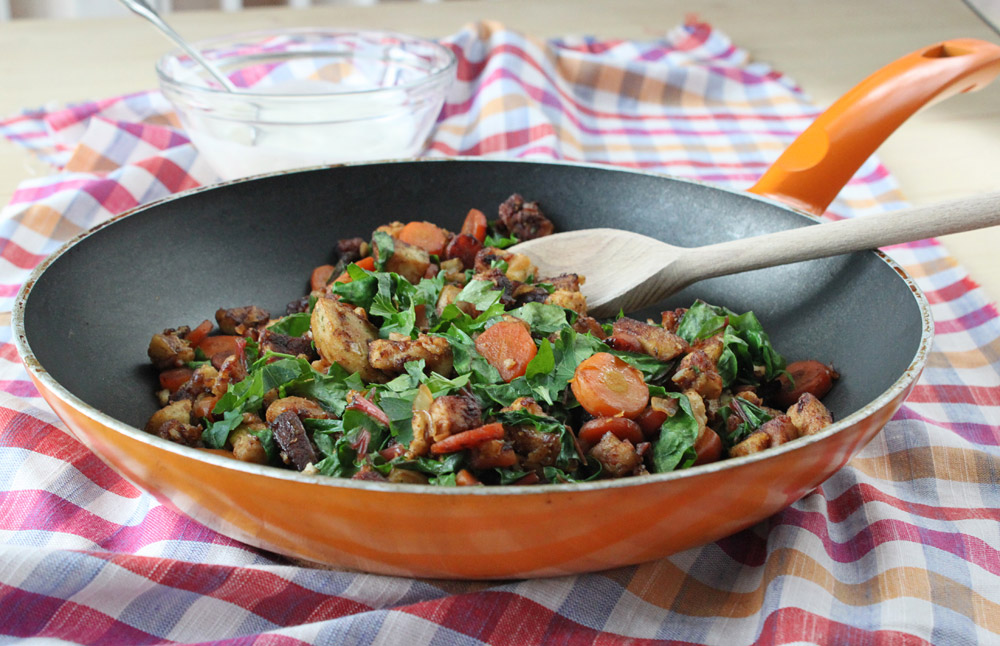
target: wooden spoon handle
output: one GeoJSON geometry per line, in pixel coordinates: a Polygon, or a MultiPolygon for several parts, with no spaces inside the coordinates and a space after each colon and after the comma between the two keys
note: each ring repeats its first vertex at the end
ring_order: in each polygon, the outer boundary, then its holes
{"type": "Polygon", "coordinates": [[[1000,191],[980,196],[944,203],[915,207],[794,229],[685,250],[683,260],[676,265],[681,272],[684,267],[699,267],[697,279],[706,278],[869,249],[996,225],[1000,225],[1000,191]]]}

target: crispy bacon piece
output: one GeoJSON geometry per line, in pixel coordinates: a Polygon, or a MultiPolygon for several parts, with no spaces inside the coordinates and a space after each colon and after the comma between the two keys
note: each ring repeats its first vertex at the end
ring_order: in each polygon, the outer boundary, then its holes
{"type": "Polygon", "coordinates": [[[526,202],[521,195],[515,193],[502,203],[499,208],[499,220],[495,227],[502,233],[515,236],[520,242],[548,235],[554,231],[554,225],[542,212],[537,202],[526,202]]]}
{"type": "Polygon", "coordinates": [[[311,339],[306,337],[296,337],[274,332],[265,328],[261,333],[259,341],[262,354],[268,351],[296,356],[303,355],[309,360],[317,358],[311,339]]]}
{"type": "Polygon", "coordinates": [[[657,359],[665,361],[675,358],[689,349],[686,341],[677,335],[662,328],[626,317],[615,320],[612,329],[613,336],[630,335],[637,340],[644,353],[657,359]]]}
{"type": "Polygon", "coordinates": [[[230,335],[246,336],[250,330],[261,328],[269,322],[270,318],[269,312],[255,305],[227,309],[219,308],[214,316],[223,334],[230,335]]]}

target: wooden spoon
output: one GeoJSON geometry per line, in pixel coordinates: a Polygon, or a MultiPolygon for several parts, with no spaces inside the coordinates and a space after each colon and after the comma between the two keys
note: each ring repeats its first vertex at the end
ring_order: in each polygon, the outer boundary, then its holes
{"type": "Polygon", "coordinates": [[[509,250],[526,254],[538,268],[540,277],[574,272],[587,278],[581,292],[586,296],[590,313],[595,316],[612,316],[620,310],[630,312],[652,304],[699,280],[751,270],[859,251],[1000,224],[1000,191],[977,197],[790,229],[774,233],[694,248],[677,247],[641,234],[611,228],[598,228],[564,232],[520,243],[509,250]]]}

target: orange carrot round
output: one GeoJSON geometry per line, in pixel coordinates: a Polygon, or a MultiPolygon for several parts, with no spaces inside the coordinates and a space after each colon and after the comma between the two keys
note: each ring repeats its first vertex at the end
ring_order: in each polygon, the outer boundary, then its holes
{"type": "Polygon", "coordinates": [[[214,327],[213,323],[209,320],[206,319],[187,334],[186,339],[192,347],[197,347],[204,338],[207,337],[214,327]]]}
{"type": "Polygon", "coordinates": [[[430,450],[433,455],[440,455],[473,448],[491,440],[504,438],[504,429],[501,423],[495,422],[449,436],[431,445],[430,450]]]}
{"type": "Polygon", "coordinates": [[[217,396],[210,396],[208,397],[203,397],[196,400],[192,408],[192,418],[197,419],[203,418],[214,419],[212,412],[219,399],[217,396]]]}
{"type": "MultiPolygon", "coordinates": [[[[374,257],[369,256],[352,263],[359,267],[368,271],[374,271],[375,267],[375,261],[374,257]]],[[[352,282],[352,279],[347,271],[345,271],[335,280],[332,282],[341,283],[347,283],[352,282]]]]}
{"type": "Polygon", "coordinates": [[[206,357],[211,358],[216,355],[221,353],[230,354],[236,354],[240,351],[239,343],[244,337],[232,335],[218,335],[206,337],[198,346],[202,351],[206,357]]]}
{"type": "Polygon", "coordinates": [[[647,407],[643,411],[636,419],[636,421],[645,435],[650,438],[659,432],[664,421],[669,417],[665,411],[657,410],[651,407],[647,407]]]}
{"type": "Polygon", "coordinates": [[[310,278],[310,287],[311,291],[320,291],[324,289],[329,282],[335,268],[333,265],[326,264],[316,267],[312,272],[310,278]]]}
{"type": "Polygon", "coordinates": [[[644,441],[645,436],[641,427],[637,422],[625,417],[601,417],[590,420],[582,425],[578,434],[579,441],[588,446],[596,445],[606,433],[611,433],[621,440],[628,440],[634,445],[644,441]]]}
{"type": "Polygon", "coordinates": [[[602,352],[593,355],[579,364],[576,369],[571,384],[572,391],[577,400],[586,411],[596,417],[609,417],[622,416],[633,419],[642,413],[649,401],[649,392],[641,372],[621,359],[609,353],[602,352]]]}
{"type": "Polygon", "coordinates": [[[723,448],[720,437],[711,429],[705,428],[696,440],[694,448],[697,456],[692,466],[710,463],[719,460],[721,456],[723,448]]]}
{"type": "Polygon", "coordinates": [[[789,376],[782,374],[777,380],[780,387],[778,392],[773,399],[780,406],[784,408],[795,404],[803,393],[808,392],[819,398],[825,396],[832,387],[834,381],[839,375],[830,367],[815,360],[807,360],[790,363],[786,369],[789,376]]]}
{"type": "Polygon", "coordinates": [[[526,373],[527,365],[537,355],[537,347],[526,326],[520,322],[509,320],[503,320],[493,325],[480,334],[475,343],[476,349],[492,366],[496,368],[506,383],[526,373]]]}
{"type": "Polygon", "coordinates": [[[424,221],[412,221],[405,225],[397,236],[399,240],[426,250],[430,254],[443,255],[448,239],[447,233],[435,224],[424,221]]]}
{"type": "Polygon", "coordinates": [[[159,375],[159,381],[162,388],[168,389],[171,393],[175,392],[189,380],[193,374],[193,370],[186,367],[181,367],[162,371],[159,375]]]}
{"type": "Polygon", "coordinates": [[[473,486],[482,484],[478,478],[466,469],[462,469],[456,473],[456,477],[455,481],[457,486],[473,486]]]}
{"type": "Polygon", "coordinates": [[[472,236],[480,242],[484,242],[487,234],[487,217],[479,210],[474,208],[470,209],[463,223],[460,233],[472,236]]]}

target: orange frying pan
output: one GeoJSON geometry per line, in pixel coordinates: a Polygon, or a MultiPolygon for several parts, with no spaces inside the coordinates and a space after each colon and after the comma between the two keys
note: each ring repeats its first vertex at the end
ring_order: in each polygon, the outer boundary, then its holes
{"type": "Polygon", "coordinates": [[[927,302],[900,267],[876,251],[712,279],[684,290],[660,308],[687,305],[697,297],[741,311],[753,309],[788,360],[815,357],[834,364],[843,376],[826,400],[838,421],[823,432],[756,455],[648,477],[577,484],[495,488],[444,488],[342,480],[247,464],[165,441],[139,430],[154,409],[155,376],[144,354],[153,331],[211,317],[216,308],[254,303],[276,311],[304,291],[311,267],[328,262],[336,239],[360,235],[419,206],[422,215],[456,231],[470,206],[489,211],[515,190],[540,202],[560,230],[610,225],[643,232],[686,247],[815,223],[806,213],[820,214],[860,165],[896,127],[917,110],[952,94],[981,88],[1000,72],[1000,47],[976,40],[952,40],[922,49],[873,74],[819,117],[747,194],[652,174],[589,165],[470,160],[433,160],[343,166],[280,174],[199,190],[137,209],[78,238],[42,264],[21,291],[14,314],[16,343],[34,383],[74,434],[126,477],[211,528],[251,544],[299,559],[387,574],[456,578],[538,577],[602,569],[654,559],[737,532],[792,504],[839,469],[881,429],[911,390],[927,358],[933,327],[927,302]]]}

